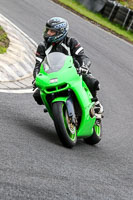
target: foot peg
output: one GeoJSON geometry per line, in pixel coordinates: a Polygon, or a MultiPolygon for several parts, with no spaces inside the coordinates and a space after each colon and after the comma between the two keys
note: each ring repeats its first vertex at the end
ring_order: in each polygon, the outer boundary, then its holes
{"type": "Polygon", "coordinates": [[[45,107],[44,109],[44,113],[47,113],[48,111],[45,107]]]}

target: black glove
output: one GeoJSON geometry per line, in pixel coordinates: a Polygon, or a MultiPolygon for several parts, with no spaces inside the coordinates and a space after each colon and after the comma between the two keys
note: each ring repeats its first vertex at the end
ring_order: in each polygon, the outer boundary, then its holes
{"type": "Polygon", "coordinates": [[[40,66],[36,65],[33,71],[33,74],[34,80],[40,71],[40,66]]]}
{"type": "Polygon", "coordinates": [[[88,67],[87,67],[84,65],[80,66],[82,67],[77,68],[77,73],[80,74],[88,74],[89,70],[88,67]]]}
{"type": "Polygon", "coordinates": [[[79,64],[77,68],[77,73],[81,75],[82,74],[88,74],[89,73],[89,69],[91,65],[91,61],[87,61],[86,63],[83,62],[81,66],[79,64]]]}

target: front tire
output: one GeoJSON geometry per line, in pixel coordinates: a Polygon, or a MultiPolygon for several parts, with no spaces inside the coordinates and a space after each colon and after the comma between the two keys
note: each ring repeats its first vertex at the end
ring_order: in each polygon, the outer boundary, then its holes
{"type": "Polygon", "coordinates": [[[92,136],[88,137],[89,138],[84,138],[85,143],[92,145],[94,145],[100,142],[100,141],[102,137],[102,125],[101,121],[97,124],[96,122],[93,128],[93,132],[92,136]]]}
{"type": "Polygon", "coordinates": [[[55,102],[53,105],[53,115],[54,123],[58,136],[60,140],[63,145],[64,146],[70,148],[71,148],[76,145],[77,140],[77,136],[76,129],[75,124],[74,126],[71,122],[70,124],[70,120],[67,113],[67,109],[64,103],[65,102],[55,102]]]}

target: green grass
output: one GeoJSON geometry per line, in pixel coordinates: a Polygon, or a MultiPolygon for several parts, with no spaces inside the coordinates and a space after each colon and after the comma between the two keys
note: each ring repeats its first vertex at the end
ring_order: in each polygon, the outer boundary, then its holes
{"type": "Polygon", "coordinates": [[[2,47],[0,45],[0,54],[2,54],[6,53],[7,49],[8,48],[2,47]]]}
{"type": "Polygon", "coordinates": [[[0,25],[0,54],[2,54],[6,52],[9,45],[9,40],[6,33],[2,27],[0,25]]]}
{"type": "Polygon", "coordinates": [[[59,0],[57,1],[69,7],[73,10],[77,12],[83,16],[84,16],[89,19],[99,24],[103,27],[109,29],[109,30],[117,35],[118,35],[123,38],[133,43],[133,33],[130,31],[128,31],[123,28],[119,25],[109,21],[108,19],[103,17],[102,15],[98,13],[94,13],[90,11],[82,5],[75,0],[71,0],[67,1],[63,0],[59,0]]]}

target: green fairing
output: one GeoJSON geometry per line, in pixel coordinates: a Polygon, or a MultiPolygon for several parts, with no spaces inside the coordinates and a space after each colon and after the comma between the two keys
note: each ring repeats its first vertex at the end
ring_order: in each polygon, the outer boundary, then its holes
{"type": "Polygon", "coordinates": [[[48,58],[45,59],[41,66],[40,71],[36,78],[36,86],[41,89],[40,90],[41,97],[50,115],[53,120],[52,105],[57,102],[64,102],[65,105],[67,103],[65,102],[69,99],[68,90],[69,90],[73,92],[76,98],[73,103],[77,102],[80,107],[81,111],[81,120],[77,130],[77,137],[90,137],[93,133],[93,128],[95,124],[96,119],[95,115],[94,117],[90,116],[90,109],[94,106],[94,102],[92,102],[92,96],[88,88],[82,78],[83,77],[78,75],[73,63],[73,59],[71,56],[67,56],[61,53],[53,53],[49,54],[48,58]],[[63,66],[55,66],[55,70],[54,71],[54,67],[44,71],[44,67],[46,69],[48,65],[48,62],[54,63],[55,62],[53,58],[54,56],[55,60],[59,57],[62,56],[59,62],[63,63],[63,66]],[[48,101],[47,96],[54,99],[49,100],[48,101]],[[66,93],[65,97],[63,92],[67,92],[66,93]],[[64,59],[64,63],[62,62],[63,58],[64,59]]]}

